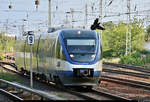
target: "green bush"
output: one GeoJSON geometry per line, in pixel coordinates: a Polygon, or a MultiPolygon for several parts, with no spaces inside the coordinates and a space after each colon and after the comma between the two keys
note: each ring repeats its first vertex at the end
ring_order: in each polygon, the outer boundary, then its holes
{"type": "Polygon", "coordinates": [[[140,53],[148,55],[150,55],[150,52],[145,50],[141,50],[143,51],[140,51],[140,53]]]}
{"type": "Polygon", "coordinates": [[[0,32],[0,52],[2,52],[6,51],[7,52],[12,51],[15,43],[15,39],[7,37],[4,35],[5,33],[0,32]]]}
{"type": "Polygon", "coordinates": [[[139,58],[141,54],[138,52],[132,52],[131,56],[133,57],[131,58],[139,58]]]}
{"type": "Polygon", "coordinates": [[[3,60],[4,58],[4,56],[2,55],[0,55],[0,60],[3,60]]]}
{"type": "Polygon", "coordinates": [[[8,73],[9,72],[0,72],[0,79],[3,79],[9,81],[15,81],[20,82],[19,77],[18,79],[17,75],[8,73]]]}
{"type": "Polygon", "coordinates": [[[145,63],[150,63],[150,56],[147,56],[145,59],[145,63]]]}
{"type": "Polygon", "coordinates": [[[120,61],[119,63],[123,64],[127,64],[140,65],[144,65],[145,64],[145,60],[141,58],[140,53],[138,52],[134,52],[130,55],[125,55],[121,56],[120,61]]]}
{"type": "Polygon", "coordinates": [[[103,58],[113,57],[112,56],[113,51],[111,50],[105,50],[107,51],[103,51],[103,58]]]}

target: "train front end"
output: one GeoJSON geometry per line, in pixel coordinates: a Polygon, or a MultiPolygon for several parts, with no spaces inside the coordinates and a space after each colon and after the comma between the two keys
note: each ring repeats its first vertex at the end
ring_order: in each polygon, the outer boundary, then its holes
{"type": "Polygon", "coordinates": [[[59,35],[58,40],[59,38],[60,50],[60,59],[57,63],[57,72],[62,83],[67,86],[93,86],[97,84],[100,78],[100,77],[102,70],[102,52],[101,41],[99,36],[95,31],[85,30],[62,30],[59,35]]]}

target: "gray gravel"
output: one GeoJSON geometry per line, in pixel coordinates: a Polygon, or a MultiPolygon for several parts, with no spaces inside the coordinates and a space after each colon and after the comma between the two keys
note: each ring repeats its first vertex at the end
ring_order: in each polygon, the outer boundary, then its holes
{"type": "MultiPolygon", "coordinates": [[[[64,98],[64,100],[84,100],[82,98],[72,95],[66,92],[60,90],[52,87],[43,83],[40,83],[34,80],[33,83],[33,88],[39,90],[44,91],[53,95],[55,95],[61,98],[64,98]]],[[[30,87],[30,80],[26,78],[22,77],[18,75],[19,79],[23,82],[19,83],[22,85],[26,85],[24,86],[30,87]]]]}
{"type": "MultiPolygon", "coordinates": [[[[52,87],[43,83],[40,83],[34,80],[33,81],[33,88],[39,90],[44,91],[53,95],[55,95],[61,98],[64,98],[64,100],[84,100],[82,98],[72,95],[66,92],[64,92],[58,89],[52,87]]],[[[30,79],[28,79],[19,75],[17,75],[20,81],[21,81],[20,84],[25,86],[30,87],[30,79]]],[[[4,66],[11,69],[13,69],[13,67],[6,65],[4,66]]],[[[19,82],[14,82],[17,83],[19,82]]]]}

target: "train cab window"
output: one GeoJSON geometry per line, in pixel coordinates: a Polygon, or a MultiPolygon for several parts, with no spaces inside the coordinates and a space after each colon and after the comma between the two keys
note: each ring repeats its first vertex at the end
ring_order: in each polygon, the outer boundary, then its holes
{"type": "Polygon", "coordinates": [[[94,60],[96,56],[97,48],[96,39],[67,39],[67,43],[66,48],[67,46],[67,51],[69,55],[72,60],[72,61],[79,62],[90,62],[94,60]]]}
{"type": "Polygon", "coordinates": [[[78,39],[80,40],[76,39],[67,39],[67,45],[68,53],[95,53],[96,50],[94,49],[96,49],[95,44],[95,42],[96,44],[95,39],[78,39]]]}
{"type": "Polygon", "coordinates": [[[63,50],[61,44],[60,46],[59,40],[57,40],[56,53],[56,58],[58,58],[62,60],[65,60],[66,58],[63,50]]]}

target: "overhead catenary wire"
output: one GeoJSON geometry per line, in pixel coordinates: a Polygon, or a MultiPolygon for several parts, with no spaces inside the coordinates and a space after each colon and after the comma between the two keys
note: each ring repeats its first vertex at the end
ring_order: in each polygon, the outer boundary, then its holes
{"type": "MultiPolygon", "coordinates": [[[[90,12],[89,9],[90,8],[93,6],[91,6],[94,2],[95,1],[97,1],[98,2],[101,0],[95,0],[93,1],[91,1],[90,2],[88,6],[88,11],[87,16],[90,18],[86,20],[88,21],[86,22],[90,22],[96,18],[99,13],[99,10],[97,6],[98,4],[95,3],[93,7],[93,8],[94,11],[91,10],[90,12]]],[[[64,21],[58,21],[59,19],[57,18],[59,17],[56,17],[58,14],[61,15],[65,15],[65,12],[60,9],[59,10],[59,5],[68,4],[68,5],[73,3],[69,2],[66,2],[69,0],[60,0],[62,1],[57,0],[56,2],[55,0],[53,4],[57,4],[57,9],[55,12],[54,10],[51,12],[53,16],[55,13],[55,17],[54,19],[57,20],[57,22],[55,23],[54,21],[53,23],[58,24],[60,23],[58,22],[62,22],[64,21]],[[60,3],[61,2],[63,3],[60,3]]],[[[105,16],[104,11],[103,9],[103,14],[102,19],[105,19],[106,20],[110,18],[110,17],[114,18],[112,17],[125,17],[123,16],[128,15],[128,13],[123,11],[123,10],[121,12],[117,12],[117,10],[113,11],[114,10],[109,10],[105,13],[107,14],[105,16]]],[[[34,10],[14,10],[12,9],[11,11],[7,10],[0,10],[0,12],[4,12],[8,13],[9,11],[9,13],[14,12],[14,13],[16,12],[21,13],[28,12],[29,14],[40,13],[47,14],[47,10],[43,11],[45,10],[41,11],[43,10],[38,10],[38,12],[37,12],[34,10]]],[[[149,16],[149,14],[147,14],[150,10],[137,9],[137,11],[132,11],[130,12],[131,16],[134,15],[138,12],[138,15],[135,16],[142,16],[140,17],[149,16]]],[[[102,0],[107,3],[105,4],[107,5],[103,5],[103,8],[104,6],[107,10],[107,6],[110,8],[114,7],[113,6],[113,5],[118,4],[117,0],[104,0],[106,1],[102,0]]],[[[83,10],[84,6],[81,8],[79,9],[81,10],[77,10],[81,12],[74,12],[74,16],[76,16],[76,15],[84,13],[85,11],[83,10]]],[[[82,18],[78,19],[74,18],[73,22],[75,23],[76,21],[76,23],[79,22],[84,22],[84,19],[80,19],[82,18]]],[[[30,16],[30,21],[33,20],[32,23],[33,22],[37,22],[38,20],[39,19],[40,21],[40,18],[39,18],[36,20],[34,20],[36,18],[31,18],[30,16]]],[[[70,17],[72,16],[68,15],[68,22],[69,20],[70,19],[72,18],[70,17]]],[[[119,4],[120,2],[121,4],[121,1],[125,2],[127,0],[120,0],[119,4]]],[[[75,5],[77,5],[80,3],[75,3],[75,5]]],[[[77,11],[75,8],[74,11],[77,11]]],[[[80,23],[83,24],[85,23],[80,23]]],[[[123,8],[123,6],[121,7],[123,8]]],[[[63,20],[62,18],[61,20],[63,20]]],[[[113,21],[112,19],[111,21],[113,21]]]]}

